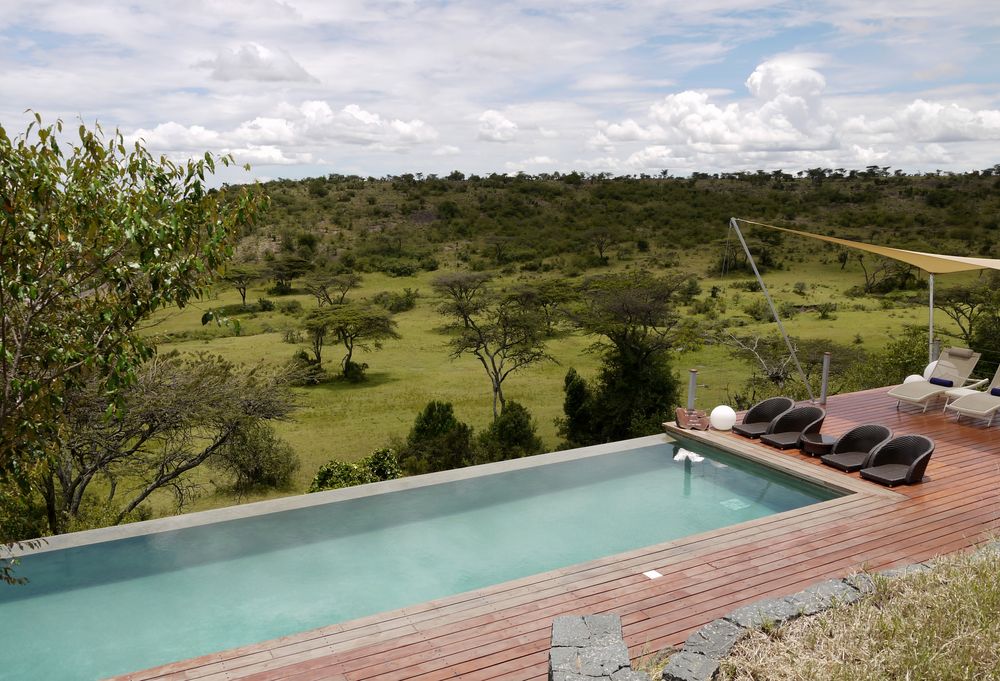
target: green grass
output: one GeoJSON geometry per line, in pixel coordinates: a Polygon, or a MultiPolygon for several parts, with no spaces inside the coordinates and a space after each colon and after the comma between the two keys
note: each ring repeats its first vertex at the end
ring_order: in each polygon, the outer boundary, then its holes
{"type": "Polygon", "coordinates": [[[890,678],[911,681],[938,681],[944,679],[1000,679],[1000,555],[996,550],[939,558],[931,571],[889,580],[875,575],[876,591],[855,605],[837,608],[811,618],[802,618],[767,632],[754,632],[734,648],[733,654],[722,662],[720,678],[730,681],[883,681],[890,678]]]}
{"type": "MultiPolygon", "coordinates": [[[[365,274],[362,288],[351,293],[352,300],[372,296],[381,290],[419,289],[421,297],[413,310],[396,315],[401,339],[387,342],[381,351],[357,353],[354,360],[369,363],[368,380],[358,385],[339,381],[294,390],[299,407],[290,420],[276,425],[277,432],[293,446],[303,462],[291,490],[268,493],[256,499],[304,492],[317,468],[330,459],[357,460],[396,437],[405,437],[416,415],[430,399],[453,402],[457,417],[479,430],[487,426],[492,416],[490,386],[482,368],[471,356],[451,360],[431,284],[436,273],[422,273],[416,277],[393,278],[380,274],[365,274]]],[[[812,264],[766,274],[766,281],[777,301],[809,306],[832,300],[839,305],[835,320],[820,320],[815,312],[801,313],[786,322],[788,333],[850,344],[859,333],[867,349],[879,348],[906,323],[926,323],[926,306],[905,303],[884,311],[876,299],[849,299],[840,292],[858,283],[858,272],[840,270],[839,265],[812,264]],[[794,293],[792,287],[800,280],[810,284],[804,297],[794,293]]],[[[241,334],[237,336],[231,326],[200,325],[204,310],[239,304],[237,292],[221,288],[217,295],[181,311],[161,312],[145,331],[158,338],[188,338],[159,343],[159,351],[211,352],[250,366],[282,364],[306,344],[283,343],[284,330],[297,328],[297,317],[277,311],[238,316],[241,334]]],[[[545,363],[513,375],[504,383],[505,396],[524,404],[534,414],[542,440],[550,449],[559,443],[554,420],[562,415],[563,377],[571,366],[587,378],[596,375],[600,365],[599,355],[589,351],[593,339],[567,332],[552,339],[547,347],[557,363],[545,363]]],[[[733,358],[726,348],[709,345],[677,355],[674,365],[685,391],[687,369],[699,369],[698,407],[708,409],[727,400],[728,391],[737,391],[750,372],[747,365],[733,358]]],[[[744,317],[741,308],[760,294],[727,288],[736,278],[702,280],[703,296],[716,284],[727,307],[723,317],[744,317]]],[[[306,310],[316,305],[311,295],[271,296],[260,288],[248,291],[248,304],[267,296],[278,304],[297,299],[306,310]]],[[[208,493],[191,505],[190,510],[233,504],[237,500],[221,493],[208,493]]],[[[335,371],[342,353],[338,345],[325,348],[325,366],[335,371]]],[[[775,324],[748,323],[735,332],[775,332],[775,324]]],[[[164,496],[153,501],[156,513],[171,513],[170,499],[164,496]]],[[[691,271],[704,270],[704,262],[688,262],[691,271]]],[[[618,268],[640,266],[640,262],[617,263],[618,268]]],[[[517,277],[504,277],[497,284],[515,283],[517,277]]],[[[210,474],[199,472],[204,482],[210,474]]]]}

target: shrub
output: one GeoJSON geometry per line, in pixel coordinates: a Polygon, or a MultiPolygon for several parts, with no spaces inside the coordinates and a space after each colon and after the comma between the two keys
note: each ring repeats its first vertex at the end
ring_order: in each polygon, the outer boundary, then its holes
{"type": "Polygon", "coordinates": [[[298,329],[286,329],[283,334],[282,341],[291,344],[298,344],[303,342],[303,335],[298,329]]]}
{"type": "Polygon", "coordinates": [[[300,301],[294,300],[286,301],[279,304],[278,308],[281,313],[292,315],[300,313],[303,309],[300,301]]]}
{"type": "Polygon", "coordinates": [[[320,364],[313,359],[305,350],[298,350],[292,357],[290,361],[291,373],[291,383],[294,385],[317,385],[323,381],[326,375],[320,364]]]}
{"type": "Polygon", "coordinates": [[[405,444],[399,452],[400,467],[408,474],[418,474],[462,467],[469,464],[473,457],[472,428],[456,419],[452,404],[438,401],[430,401],[416,418],[405,444]]]}
{"type": "Polygon", "coordinates": [[[354,383],[358,383],[362,382],[366,379],[365,372],[370,366],[366,363],[360,363],[349,361],[345,367],[342,376],[348,381],[354,383]]]}
{"type": "Polygon", "coordinates": [[[419,292],[413,289],[405,288],[402,293],[386,291],[380,292],[373,297],[373,302],[378,305],[391,312],[396,313],[410,310],[415,307],[419,292]]]}
{"type": "Polygon", "coordinates": [[[269,299],[265,298],[258,298],[257,309],[263,312],[272,311],[275,309],[275,305],[273,301],[269,299]]]}
{"type": "Polygon", "coordinates": [[[390,448],[382,448],[376,450],[370,455],[355,463],[332,460],[319,468],[309,488],[308,492],[314,492],[394,479],[399,478],[402,474],[395,451],[390,448]]]}
{"type": "Polygon", "coordinates": [[[505,404],[500,415],[492,422],[488,429],[482,432],[478,439],[478,448],[474,458],[476,463],[485,463],[529,456],[543,452],[544,446],[536,431],[536,424],[529,411],[519,403],[509,400],[505,404]]]}
{"type": "Polygon", "coordinates": [[[291,446],[276,435],[272,427],[265,423],[258,423],[251,427],[237,430],[210,461],[213,467],[231,476],[233,489],[238,492],[244,492],[259,488],[271,488],[280,489],[289,487],[293,475],[300,465],[299,459],[291,446]]]}

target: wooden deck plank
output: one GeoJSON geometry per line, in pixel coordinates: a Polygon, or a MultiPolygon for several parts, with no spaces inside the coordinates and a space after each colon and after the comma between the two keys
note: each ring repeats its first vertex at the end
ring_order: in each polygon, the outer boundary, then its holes
{"type": "MultiPolygon", "coordinates": [[[[613,611],[622,615],[625,635],[633,655],[681,642],[694,628],[742,604],[767,596],[788,593],[821,579],[844,574],[864,566],[878,569],[968,548],[1000,526],[1000,505],[995,502],[995,490],[1000,489],[1000,429],[989,429],[942,414],[939,407],[923,413],[906,406],[897,410],[894,401],[880,389],[830,398],[824,431],[835,436],[865,421],[887,424],[896,434],[921,433],[933,437],[937,446],[923,485],[899,488],[896,496],[881,496],[862,492],[790,512],[509,582],[501,585],[119,677],[134,680],[254,681],[332,679],[339,681],[410,679],[429,681],[448,678],[524,680],[545,678],[550,621],[558,614],[613,611]],[[655,568],[665,577],[649,581],[640,573],[655,568]]],[[[798,466],[822,466],[818,460],[793,451],[780,454],[798,466]]],[[[744,447],[748,441],[728,434],[727,439],[744,447]]],[[[864,482],[854,487],[876,490],[864,482]]]]}

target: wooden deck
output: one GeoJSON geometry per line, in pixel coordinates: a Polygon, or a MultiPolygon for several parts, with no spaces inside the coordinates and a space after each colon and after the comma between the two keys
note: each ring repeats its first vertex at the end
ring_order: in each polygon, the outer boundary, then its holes
{"type": "MultiPolygon", "coordinates": [[[[864,491],[802,509],[428,603],[119,677],[132,680],[197,679],[201,681],[280,679],[284,681],[390,679],[425,681],[448,678],[526,680],[545,679],[551,622],[556,615],[574,613],[619,613],[633,658],[683,641],[690,631],[740,605],[765,596],[788,594],[816,581],[864,568],[880,569],[966,548],[984,540],[1000,520],[1000,430],[966,419],[959,424],[933,407],[925,415],[905,404],[899,411],[883,389],[830,397],[824,432],[835,436],[862,422],[884,422],[898,434],[922,432],[938,444],[923,484],[899,489],[894,495],[853,475],[832,472],[864,491]],[[650,581],[642,573],[653,568],[665,577],[650,581]]],[[[801,466],[819,466],[819,462],[792,451],[776,455],[801,466]]]]}

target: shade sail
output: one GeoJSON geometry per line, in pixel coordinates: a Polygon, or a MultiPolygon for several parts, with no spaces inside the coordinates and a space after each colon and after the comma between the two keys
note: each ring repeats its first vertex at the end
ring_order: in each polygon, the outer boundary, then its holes
{"type": "Polygon", "coordinates": [[[932,274],[941,274],[984,269],[1000,270],[1000,259],[995,259],[927,253],[872,244],[780,227],[762,223],[736,218],[741,223],[757,226],[828,242],[873,253],[904,262],[932,274]]]}

